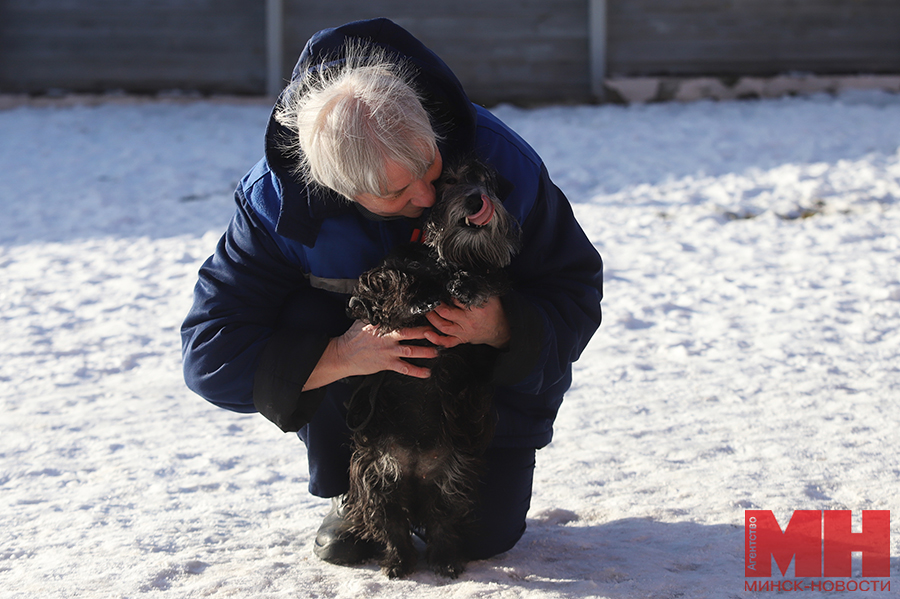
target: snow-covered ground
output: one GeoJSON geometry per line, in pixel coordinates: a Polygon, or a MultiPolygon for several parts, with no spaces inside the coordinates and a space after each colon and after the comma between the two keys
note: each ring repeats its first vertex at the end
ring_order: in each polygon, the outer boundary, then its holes
{"type": "MultiPolygon", "coordinates": [[[[188,392],[181,379],[179,325],[190,304],[195,274],[231,217],[233,187],[260,155],[268,105],[216,101],[123,101],[63,108],[22,106],[0,112],[0,449],[0,597],[61,597],[530,597],[749,597],[743,579],[743,510],[772,509],[783,525],[796,509],[877,509],[900,508],[900,95],[860,93],[746,102],[494,109],[538,149],[607,263],[604,323],[579,363],[551,445],[540,452],[528,530],[516,549],[490,560],[474,563],[453,583],[421,569],[407,581],[387,581],[373,564],[351,569],[324,564],[311,555],[312,538],[329,504],[308,494],[304,445],[262,418],[221,411],[188,392]]],[[[900,517],[894,516],[891,553],[894,576],[900,573],[900,517]]]]}

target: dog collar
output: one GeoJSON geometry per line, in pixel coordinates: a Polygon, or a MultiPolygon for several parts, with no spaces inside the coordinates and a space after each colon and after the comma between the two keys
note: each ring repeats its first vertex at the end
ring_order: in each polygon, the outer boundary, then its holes
{"type": "Polygon", "coordinates": [[[417,227],[413,229],[410,240],[411,243],[425,243],[425,234],[423,229],[417,227]]]}

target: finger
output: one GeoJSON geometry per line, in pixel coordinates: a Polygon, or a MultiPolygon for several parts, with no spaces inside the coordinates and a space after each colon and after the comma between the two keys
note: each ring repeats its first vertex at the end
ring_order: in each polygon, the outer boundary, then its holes
{"type": "Polygon", "coordinates": [[[399,330],[392,333],[392,336],[399,341],[416,340],[425,338],[425,333],[432,330],[432,328],[428,326],[424,326],[420,327],[413,327],[399,330]]]}
{"type": "Polygon", "coordinates": [[[457,337],[444,335],[434,331],[429,331],[424,335],[427,340],[435,345],[447,348],[455,347],[464,341],[457,337]]]}
{"type": "Polygon", "coordinates": [[[390,369],[400,374],[410,376],[416,378],[429,378],[431,373],[430,369],[414,365],[401,359],[397,360],[390,369]]]}
{"type": "Polygon", "coordinates": [[[401,345],[401,354],[404,359],[432,359],[438,357],[439,353],[437,348],[430,346],[401,345]]]}
{"type": "MultiPolygon", "coordinates": [[[[459,325],[451,320],[447,320],[432,312],[425,315],[433,329],[425,332],[425,339],[434,343],[433,334],[456,336],[454,335],[459,331],[459,325]]],[[[438,343],[438,345],[447,345],[444,343],[438,343]]]]}
{"type": "Polygon", "coordinates": [[[465,317],[465,313],[470,310],[454,299],[454,304],[449,304],[443,303],[438,305],[432,312],[436,312],[444,318],[450,320],[455,321],[465,317]]]}
{"type": "Polygon", "coordinates": [[[434,328],[441,332],[445,332],[454,325],[454,322],[446,319],[434,312],[430,312],[426,314],[426,318],[434,328]]]}
{"type": "Polygon", "coordinates": [[[450,309],[453,311],[442,314],[431,312],[426,315],[433,327],[444,333],[448,331],[458,330],[466,320],[466,315],[461,313],[461,311],[450,309]]]}

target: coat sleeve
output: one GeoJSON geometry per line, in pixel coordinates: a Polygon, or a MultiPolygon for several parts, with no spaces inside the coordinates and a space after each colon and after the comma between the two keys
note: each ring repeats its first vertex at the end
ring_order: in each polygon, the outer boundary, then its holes
{"type": "Polygon", "coordinates": [[[513,281],[513,292],[504,300],[512,332],[509,352],[500,356],[495,373],[495,380],[503,387],[498,394],[497,400],[533,420],[542,421],[549,430],[564,393],[571,383],[572,363],[578,359],[600,324],[603,281],[601,257],[578,223],[567,198],[552,181],[542,160],[530,145],[485,108],[476,107],[478,114],[477,152],[482,159],[493,166],[502,180],[508,184],[504,205],[520,223],[522,235],[520,251],[508,268],[513,281]]]}
{"type": "Polygon", "coordinates": [[[318,361],[330,337],[325,333],[284,326],[278,322],[283,308],[289,301],[295,306],[314,293],[300,267],[287,260],[263,222],[250,206],[239,186],[236,193],[237,211],[214,253],[201,267],[194,293],[194,302],[181,328],[184,377],[189,388],[214,404],[233,411],[247,413],[259,411],[285,431],[299,430],[309,419],[323,398],[324,389],[302,393],[302,387],[318,361]]]}
{"type": "Polygon", "coordinates": [[[541,164],[533,201],[522,219],[522,249],[511,266],[515,290],[505,302],[513,333],[511,352],[503,356],[498,364],[496,377],[505,378],[510,388],[522,395],[539,397],[562,382],[567,386],[572,363],[577,360],[600,324],[603,290],[602,259],[576,220],[566,196],[551,181],[545,167],[541,164]]]}

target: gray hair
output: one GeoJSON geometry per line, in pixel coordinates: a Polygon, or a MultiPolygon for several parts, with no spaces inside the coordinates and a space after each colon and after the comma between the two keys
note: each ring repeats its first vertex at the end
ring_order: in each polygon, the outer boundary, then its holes
{"type": "Polygon", "coordinates": [[[347,44],[345,61],[340,66],[322,62],[287,88],[275,112],[275,119],[290,131],[291,135],[283,150],[297,159],[294,174],[333,190],[352,200],[363,193],[383,197],[388,193],[387,164],[393,163],[409,172],[416,179],[423,177],[437,155],[437,139],[421,98],[412,86],[410,69],[387,57],[383,50],[360,44],[347,44]]]}

